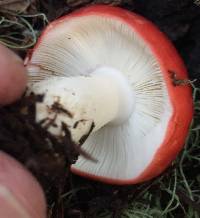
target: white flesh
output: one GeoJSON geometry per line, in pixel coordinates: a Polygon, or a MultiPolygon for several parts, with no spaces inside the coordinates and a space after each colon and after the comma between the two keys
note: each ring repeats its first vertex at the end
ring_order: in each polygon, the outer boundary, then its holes
{"type": "Polygon", "coordinates": [[[78,144],[81,138],[89,133],[94,124],[93,132],[95,132],[105,125],[119,125],[125,122],[129,118],[133,111],[134,105],[134,96],[131,87],[121,73],[111,68],[103,67],[95,70],[90,76],[64,77],[52,77],[33,84],[30,88],[36,94],[40,94],[44,95],[43,101],[41,103],[37,103],[36,108],[37,112],[36,121],[40,122],[46,119],[43,123],[43,127],[53,120],[54,126],[50,126],[49,130],[53,135],[60,136],[64,134],[62,127],[63,121],[67,126],[69,131],[74,142],[78,144]],[[57,104],[58,109],[53,105],[57,104]]]}
{"type": "MultiPolygon", "coordinates": [[[[28,66],[28,70],[30,75],[30,84],[48,78],[52,75],[61,77],[62,76],[72,77],[89,76],[98,68],[105,67],[111,68],[123,74],[132,89],[134,106],[129,119],[116,125],[107,125],[95,132],[91,134],[83,145],[85,150],[98,160],[96,164],[81,156],[77,162],[73,167],[83,172],[92,174],[112,179],[128,180],[136,177],[142,173],[151,162],[157,150],[163,142],[165,136],[168,123],[172,114],[172,109],[163,76],[162,75],[158,60],[156,59],[148,46],[133,29],[122,21],[101,16],[90,15],[62,22],[50,30],[33,54],[32,58],[28,66]]],[[[108,110],[109,106],[101,104],[102,110],[108,110]]],[[[105,88],[104,93],[109,92],[110,88],[105,88]]]]}

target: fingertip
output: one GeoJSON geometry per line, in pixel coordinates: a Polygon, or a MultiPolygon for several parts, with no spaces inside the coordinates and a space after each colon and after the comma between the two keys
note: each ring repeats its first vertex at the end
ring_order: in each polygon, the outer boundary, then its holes
{"type": "Polygon", "coordinates": [[[1,44],[0,45],[0,96],[0,105],[4,105],[9,104],[20,98],[24,91],[25,91],[27,80],[27,73],[22,61],[20,57],[19,57],[12,51],[1,44]]]}
{"type": "Polygon", "coordinates": [[[19,163],[7,154],[0,152],[0,205],[4,205],[4,208],[0,207],[0,217],[7,217],[7,214],[12,214],[16,213],[20,215],[16,217],[45,218],[46,216],[46,203],[43,191],[39,184],[33,176],[19,163]],[[30,216],[26,216],[27,213],[30,216]],[[24,216],[21,215],[24,214],[24,216]]]}

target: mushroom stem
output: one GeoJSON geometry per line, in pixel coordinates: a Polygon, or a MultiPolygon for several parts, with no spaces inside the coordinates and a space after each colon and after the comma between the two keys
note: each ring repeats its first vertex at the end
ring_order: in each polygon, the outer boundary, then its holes
{"type": "Polygon", "coordinates": [[[43,80],[30,86],[30,90],[37,94],[44,94],[43,102],[37,103],[36,108],[37,111],[36,118],[37,123],[43,121],[43,126],[44,125],[48,124],[44,121],[53,120],[54,125],[49,126],[49,131],[55,135],[62,135],[62,122],[66,124],[71,134],[73,140],[77,143],[79,143],[80,139],[90,131],[92,126],[94,125],[93,132],[96,131],[107,124],[112,125],[117,125],[126,121],[132,113],[134,104],[134,94],[124,76],[118,71],[109,67],[100,67],[90,74],[86,76],[66,77],[55,77],[43,80]]]}

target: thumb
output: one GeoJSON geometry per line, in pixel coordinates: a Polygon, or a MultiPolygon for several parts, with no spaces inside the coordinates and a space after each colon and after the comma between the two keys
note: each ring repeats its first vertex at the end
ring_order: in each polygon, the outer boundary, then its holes
{"type": "Polygon", "coordinates": [[[40,186],[38,183],[29,172],[25,170],[23,166],[15,160],[6,154],[0,151],[0,217],[9,218],[46,218],[46,205],[44,195],[40,186]]]}

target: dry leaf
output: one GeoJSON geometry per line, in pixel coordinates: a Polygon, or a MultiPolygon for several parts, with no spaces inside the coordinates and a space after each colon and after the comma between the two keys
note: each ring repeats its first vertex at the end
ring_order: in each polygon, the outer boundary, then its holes
{"type": "Polygon", "coordinates": [[[31,2],[30,0],[0,0],[0,10],[4,9],[2,10],[4,10],[16,12],[25,12],[29,6],[30,6],[31,2]]]}

